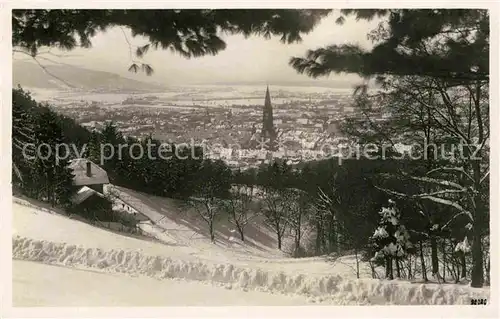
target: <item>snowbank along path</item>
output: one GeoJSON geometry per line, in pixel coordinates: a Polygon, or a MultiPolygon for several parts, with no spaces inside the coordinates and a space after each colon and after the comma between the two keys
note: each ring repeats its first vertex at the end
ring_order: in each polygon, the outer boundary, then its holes
{"type": "MultiPolygon", "coordinates": [[[[14,221],[13,258],[63,266],[98,270],[102,272],[122,273],[134,276],[140,275],[160,279],[183,279],[210,282],[230,288],[301,296],[310,302],[342,305],[355,304],[470,304],[470,298],[489,298],[489,290],[456,285],[414,284],[398,281],[389,281],[369,279],[354,279],[352,271],[352,258],[346,257],[343,263],[332,265],[319,258],[290,259],[277,254],[265,258],[272,253],[270,249],[256,256],[247,256],[248,250],[240,245],[228,249],[221,244],[213,245],[201,239],[189,240],[183,225],[167,217],[163,218],[163,227],[178,230],[167,232],[174,242],[170,245],[140,239],[114,233],[58,214],[48,212],[17,199],[13,205],[14,221]]],[[[151,212],[144,212],[137,202],[135,207],[146,215],[154,211],[150,205],[151,212]]]]}

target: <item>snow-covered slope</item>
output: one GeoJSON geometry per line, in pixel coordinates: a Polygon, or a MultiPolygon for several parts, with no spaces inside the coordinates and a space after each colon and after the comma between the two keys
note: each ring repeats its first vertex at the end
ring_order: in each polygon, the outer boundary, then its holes
{"type": "MultiPolygon", "coordinates": [[[[222,217],[218,219],[215,225],[216,235],[216,244],[211,243],[206,222],[192,209],[182,202],[167,198],[148,195],[117,186],[109,185],[104,191],[113,194],[120,202],[130,206],[131,210],[138,211],[150,218],[155,224],[155,231],[163,230],[164,236],[159,238],[163,241],[196,248],[203,251],[210,250],[211,254],[219,254],[223,256],[229,252],[231,258],[235,253],[247,257],[259,256],[269,258],[282,258],[286,255],[277,249],[277,242],[271,230],[258,218],[245,228],[245,243],[240,242],[238,233],[235,231],[235,227],[222,217]]],[[[151,232],[153,227],[150,227],[144,231],[151,232]]]]}
{"type": "MultiPolygon", "coordinates": [[[[365,268],[361,269],[366,278],[355,280],[352,257],[346,257],[332,265],[321,258],[290,259],[279,255],[272,256],[272,248],[253,256],[247,248],[238,248],[221,241],[215,245],[206,242],[201,236],[197,239],[196,234],[201,235],[183,223],[169,218],[163,218],[163,224],[174,242],[167,244],[114,233],[40,208],[18,199],[13,203],[13,258],[87,270],[92,269],[102,273],[112,274],[123,273],[118,277],[126,281],[127,276],[148,277],[160,280],[173,287],[171,279],[178,279],[208,282],[236,290],[238,294],[245,290],[259,291],[266,294],[273,293],[283,294],[308,302],[327,304],[470,304],[470,298],[489,298],[489,290],[455,285],[417,284],[369,279],[365,268]],[[190,228],[190,232],[182,227],[190,228]]],[[[143,206],[136,200],[132,205],[145,214],[160,214],[162,207],[154,207],[155,203],[142,202],[143,206]]],[[[14,280],[14,299],[22,298],[23,290],[21,281],[14,280]]],[[[64,271],[61,276],[73,277],[77,286],[82,278],[64,271]]],[[[116,284],[118,295],[127,290],[128,284],[124,282],[122,286],[116,284]]],[[[24,274],[24,281],[31,276],[34,283],[40,279],[35,274],[24,274]]],[[[144,298],[159,291],[144,290],[144,298]]],[[[130,301],[130,306],[136,306],[142,303],[130,301]]],[[[30,269],[30,265],[24,265],[25,269],[30,269]]],[[[50,273],[57,271],[51,268],[50,273]]],[[[136,194],[128,194],[135,198],[136,194]]]]}
{"type": "MultiPolygon", "coordinates": [[[[343,274],[353,278],[352,258],[348,256],[334,264],[326,262],[325,258],[320,257],[297,259],[273,255],[266,257],[244,254],[247,249],[243,245],[233,244],[229,242],[225,245],[221,242],[212,245],[209,240],[191,230],[184,230],[174,222],[165,218],[162,225],[167,229],[167,234],[172,242],[168,244],[117,233],[102,229],[80,221],[74,220],[62,215],[41,210],[35,206],[17,198],[13,204],[14,233],[21,238],[34,239],[49,243],[62,243],[69,245],[100,249],[104,251],[114,250],[137,251],[150,256],[167,256],[173,259],[194,262],[208,262],[214,264],[224,264],[229,263],[233,265],[271,270],[279,269],[290,274],[303,273],[320,276],[332,274],[343,274]],[[177,229],[178,234],[174,235],[173,229],[177,229]]],[[[367,277],[370,273],[370,268],[366,267],[361,269],[367,277]]]]}

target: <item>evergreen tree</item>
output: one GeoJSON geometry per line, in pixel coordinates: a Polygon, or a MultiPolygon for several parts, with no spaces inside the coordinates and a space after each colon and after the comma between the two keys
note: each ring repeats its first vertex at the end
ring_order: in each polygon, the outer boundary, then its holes
{"type": "Polygon", "coordinates": [[[347,17],[354,15],[357,19],[370,20],[378,16],[383,19],[379,26],[368,35],[376,43],[372,49],[366,50],[357,45],[348,44],[342,45],[331,45],[313,50],[309,50],[304,58],[295,57],[290,60],[290,64],[298,71],[314,77],[324,76],[333,73],[355,73],[361,76],[405,76],[410,75],[425,76],[457,83],[472,83],[489,79],[489,15],[487,10],[479,9],[393,9],[389,10],[353,9],[341,10],[341,15],[338,20],[341,24],[347,17]]]}
{"type": "Polygon", "coordinates": [[[72,174],[67,166],[69,161],[63,159],[67,154],[57,154],[56,150],[58,146],[64,143],[63,133],[56,116],[49,108],[42,108],[35,118],[34,128],[35,140],[35,144],[38,150],[34,165],[34,173],[38,175],[39,190],[41,191],[40,196],[53,205],[60,204],[68,205],[69,201],[69,196],[72,184],[72,174]]]}
{"type": "MultiPolygon", "coordinates": [[[[104,127],[101,132],[100,137],[99,154],[102,160],[102,165],[105,170],[114,171],[119,166],[118,162],[120,161],[120,144],[124,144],[124,140],[122,134],[118,130],[116,124],[112,121],[107,121],[104,127]]],[[[125,148],[126,149],[121,149],[121,153],[128,153],[129,149],[125,148]]]]}
{"type": "Polygon", "coordinates": [[[54,168],[54,179],[52,182],[54,185],[53,189],[54,193],[55,205],[66,208],[72,206],[71,199],[73,192],[72,183],[74,176],[72,169],[68,167],[69,163],[70,162],[66,159],[58,161],[54,168]]]}
{"type": "Polygon", "coordinates": [[[12,90],[12,141],[13,185],[18,187],[26,191],[33,190],[33,186],[29,178],[25,178],[31,175],[31,167],[35,154],[35,150],[29,145],[34,143],[33,123],[33,119],[31,115],[32,108],[36,106],[36,102],[32,100],[29,94],[20,88],[12,90]]]}
{"type": "Polygon", "coordinates": [[[401,216],[395,205],[394,201],[390,200],[388,207],[384,207],[379,213],[380,217],[379,225],[373,234],[371,238],[376,253],[372,259],[375,262],[384,262],[386,269],[386,277],[390,279],[394,279],[393,268],[393,262],[395,262],[397,271],[397,277],[401,277],[400,270],[400,265],[399,261],[408,254],[409,250],[414,247],[409,240],[409,234],[404,225],[400,223],[401,216]]]}
{"type": "Polygon", "coordinates": [[[101,142],[100,134],[96,131],[92,131],[88,142],[86,145],[86,152],[85,156],[91,161],[99,165],[100,165],[101,161],[100,146],[101,145],[100,140],[101,142]]]}

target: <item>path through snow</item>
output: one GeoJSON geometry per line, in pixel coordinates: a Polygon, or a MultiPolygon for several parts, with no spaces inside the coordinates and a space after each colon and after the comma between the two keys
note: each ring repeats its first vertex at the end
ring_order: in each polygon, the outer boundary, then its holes
{"type": "Polygon", "coordinates": [[[68,307],[76,306],[83,307],[99,306],[112,307],[126,307],[135,306],[139,307],[178,306],[290,306],[306,305],[307,301],[303,298],[253,291],[231,290],[208,283],[180,280],[159,280],[145,276],[131,277],[124,274],[112,273],[104,273],[93,270],[86,270],[61,267],[25,261],[13,261],[13,306],[18,307],[41,306],[68,307]]]}

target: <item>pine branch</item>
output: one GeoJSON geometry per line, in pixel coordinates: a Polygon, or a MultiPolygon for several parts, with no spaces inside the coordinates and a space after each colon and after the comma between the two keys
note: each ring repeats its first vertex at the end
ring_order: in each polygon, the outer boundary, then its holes
{"type": "MultiPolygon", "coordinates": [[[[134,59],[133,54],[132,44],[127,36],[123,27],[119,27],[128,45],[129,49],[129,57],[132,64],[127,71],[137,73],[139,69],[138,63],[139,64],[141,65],[141,70],[145,72],[148,76],[152,75],[154,71],[152,67],[150,65],[134,59]]],[[[147,52],[149,48],[149,44],[142,47],[138,47],[136,50],[136,55],[140,58],[147,52]]]]}
{"type": "Polygon", "coordinates": [[[465,175],[469,180],[474,181],[474,180],[471,175],[464,171],[463,167],[438,167],[440,168],[433,169],[426,173],[429,175],[435,172],[442,171],[455,171],[465,175]]]}
{"type": "Polygon", "coordinates": [[[444,186],[449,186],[454,187],[460,190],[465,190],[465,188],[461,185],[457,183],[445,180],[432,178],[427,177],[423,177],[411,176],[405,173],[402,173],[402,175],[408,177],[413,180],[436,184],[444,186]]]}

